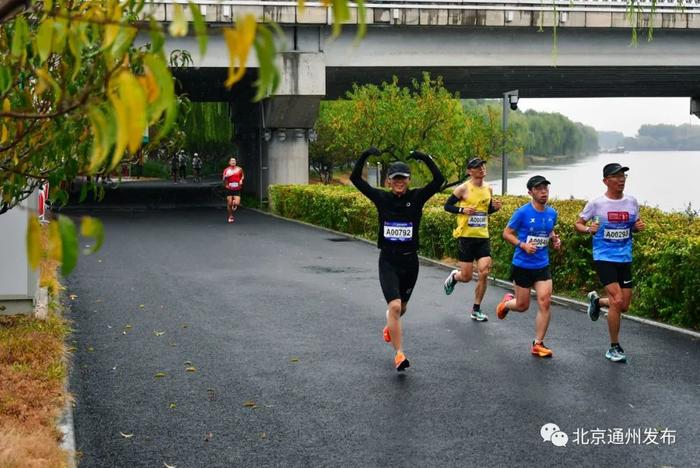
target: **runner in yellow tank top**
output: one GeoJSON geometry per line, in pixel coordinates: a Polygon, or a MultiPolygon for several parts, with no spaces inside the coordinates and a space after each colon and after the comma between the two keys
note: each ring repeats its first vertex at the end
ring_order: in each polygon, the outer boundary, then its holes
{"type": "Polygon", "coordinates": [[[477,157],[469,160],[467,167],[469,177],[468,181],[458,186],[445,204],[445,210],[457,215],[457,226],[452,233],[458,242],[458,257],[460,269],[452,271],[444,283],[444,290],[447,295],[452,293],[457,282],[469,282],[473,277],[474,260],[477,265],[477,270],[479,274],[471,318],[477,321],[485,321],[489,318],[480,310],[480,305],[486,291],[488,275],[492,265],[488,227],[488,215],[500,209],[502,205],[500,201],[493,199],[492,189],[484,180],[486,173],[485,161],[477,157]]]}

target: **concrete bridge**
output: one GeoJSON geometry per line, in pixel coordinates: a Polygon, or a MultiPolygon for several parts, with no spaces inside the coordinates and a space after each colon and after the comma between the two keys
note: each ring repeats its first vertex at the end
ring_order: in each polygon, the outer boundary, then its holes
{"type": "MultiPolygon", "coordinates": [[[[169,49],[186,49],[192,53],[196,67],[175,71],[184,89],[194,101],[233,101],[235,110],[233,117],[243,163],[248,171],[249,188],[264,197],[269,183],[306,183],[308,179],[308,142],[321,99],[341,98],[353,84],[380,83],[397,75],[403,84],[427,71],[443,77],[446,87],[466,98],[494,98],[511,89],[519,89],[521,97],[661,97],[700,96],[700,0],[642,2],[630,11],[625,1],[561,0],[546,3],[530,0],[414,0],[407,2],[374,2],[365,4],[366,38],[356,42],[359,9],[351,5],[351,17],[338,38],[331,37],[332,13],[319,2],[308,2],[302,11],[294,1],[196,0],[214,31],[248,12],[261,20],[280,23],[285,39],[279,61],[283,81],[275,96],[254,105],[250,84],[255,80],[257,64],[253,56],[249,61],[250,70],[244,82],[230,91],[223,87],[229,58],[221,35],[212,35],[206,57],[199,57],[195,36],[168,40],[169,49]],[[639,44],[632,45],[632,24],[638,28],[639,44]],[[653,28],[653,42],[645,39],[649,27],[653,28]]],[[[173,18],[174,2],[155,3],[149,7],[158,20],[168,22],[173,18]]]]}

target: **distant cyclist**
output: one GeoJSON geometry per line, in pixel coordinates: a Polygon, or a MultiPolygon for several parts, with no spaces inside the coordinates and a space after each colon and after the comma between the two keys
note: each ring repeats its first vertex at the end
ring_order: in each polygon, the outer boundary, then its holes
{"type": "Polygon", "coordinates": [[[233,214],[237,209],[240,204],[241,197],[240,196],[245,176],[243,170],[237,164],[236,157],[231,157],[229,161],[229,166],[224,169],[223,174],[223,181],[226,193],[228,218],[229,223],[234,223],[234,218],[233,214]]]}
{"type": "Polygon", "coordinates": [[[515,296],[509,293],[505,294],[496,311],[499,319],[505,319],[509,311],[525,312],[529,309],[531,288],[535,289],[538,307],[535,323],[535,338],[532,343],[531,354],[545,358],[551,357],[553,353],[543,342],[550,322],[550,306],[553,287],[549,265],[549,248],[550,240],[555,249],[560,249],[561,242],[554,230],[558,215],[554,209],[546,204],[548,200],[550,182],[540,174],[530,178],[527,183],[527,188],[532,200],[515,211],[503,232],[503,238],[515,247],[512,263],[511,278],[515,285],[515,296]]]}
{"type": "Polygon", "coordinates": [[[629,168],[616,163],[604,165],[603,172],[603,183],[608,187],[604,195],[588,202],[575,223],[575,228],[578,232],[592,234],[593,258],[598,276],[606,291],[608,297],[600,299],[596,291],[589,292],[588,316],[594,321],[598,319],[601,305],[608,307],[607,321],[610,338],[610,347],[604,356],[609,360],[615,362],[626,362],[627,357],[619,342],[621,314],[628,310],[631,302],[633,282],[631,266],[632,262],[632,233],[641,231],[646,227],[639,215],[639,204],[633,196],[623,194],[629,168]],[[593,221],[590,225],[586,226],[587,221],[593,221]]]}
{"type": "Polygon", "coordinates": [[[491,187],[484,180],[486,173],[486,161],[477,157],[469,160],[467,167],[469,180],[455,188],[453,192],[444,205],[445,210],[457,215],[457,226],[453,231],[453,235],[458,241],[458,257],[460,269],[452,271],[444,283],[444,291],[448,296],[452,293],[457,282],[470,282],[473,277],[473,270],[475,260],[479,274],[471,316],[474,321],[485,321],[489,318],[481,310],[480,306],[486,291],[488,277],[492,264],[488,226],[488,216],[502,207],[500,201],[493,199],[493,193],[491,187]]]}
{"type": "Polygon", "coordinates": [[[405,162],[394,162],[389,166],[387,174],[390,191],[371,187],[362,177],[362,171],[366,161],[370,156],[381,154],[376,148],[370,148],[364,152],[356,162],[350,178],[351,182],[368,198],[376,205],[378,216],[378,233],[377,244],[380,250],[378,270],[381,288],[388,306],[386,314],[387,324],[383,331],[384,339],[392,344],[395,350],[394,364],[397,371],[404,371],[410,364],[403,351],[402,344],[401,317],[405,312],[418,276],[419,265],[418,261],[419,231],[423,206],[442,186],[444,179],[437,166],[430,156],[416,151],[410,153],[410,157],[425,163],[434,177],[426,186],[418,189],[409,189],[411,172],[410,168],[405,162]]]}

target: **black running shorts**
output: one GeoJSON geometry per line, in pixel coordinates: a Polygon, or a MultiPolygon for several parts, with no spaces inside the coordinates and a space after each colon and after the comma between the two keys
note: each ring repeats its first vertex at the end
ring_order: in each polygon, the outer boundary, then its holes
{"type": "Polygon", "coordinates": [[[489,238],[481,238],[459,237],[458,240],[458,260],[461,262],[473,262],[474,260],[478,260],[483,257],[491,257],[490,244],[489,238]]]}
{"type": "Polygon", "coordinates": [[[402,302],[408,302],[413,291],[417,279],[419,268],[418,256],[416,252],[402,253],[392,253],[381,249],[378,263],[379,277],[381,288],[387,303],[399,298],[402,302]]]}
{"type": "Polygon", "coordinates": [[[633,288],[633,281],[631,269],[631,262],[619,262],[595,261],[595,268],[603,286],[617,282],[621,288],[633,288]]]}
{"type": "Polygon", "coordinates": [[[514,281],[517,286],[525,288],[530,288],[537,282],[542,281],[551,280],[551,274],[549,266],[538,269],[527,269],[512,265],[511,268],[511,280],[514,281]]]}
{"type": "Polygon", "coordinates": [[[241,192],[240,190],[233,190],[226,188],[225,191],[226,196],[240,196],[241,192]]]}

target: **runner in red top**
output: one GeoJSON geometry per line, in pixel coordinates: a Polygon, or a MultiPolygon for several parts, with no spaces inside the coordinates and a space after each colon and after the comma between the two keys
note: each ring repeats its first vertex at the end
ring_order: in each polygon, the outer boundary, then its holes
{"type": "Polygon", "coordinates": [[[244,180],[244,173],[242,169],[236,165],[236,160],[233,156],[229,161],[229,166],[224,169],[223,174],[223,181],[226,193],[227,202],[228,220],[229,223],[234,222],[233,212],[237,209],[240,204],[240,195],[244,180]]]}

